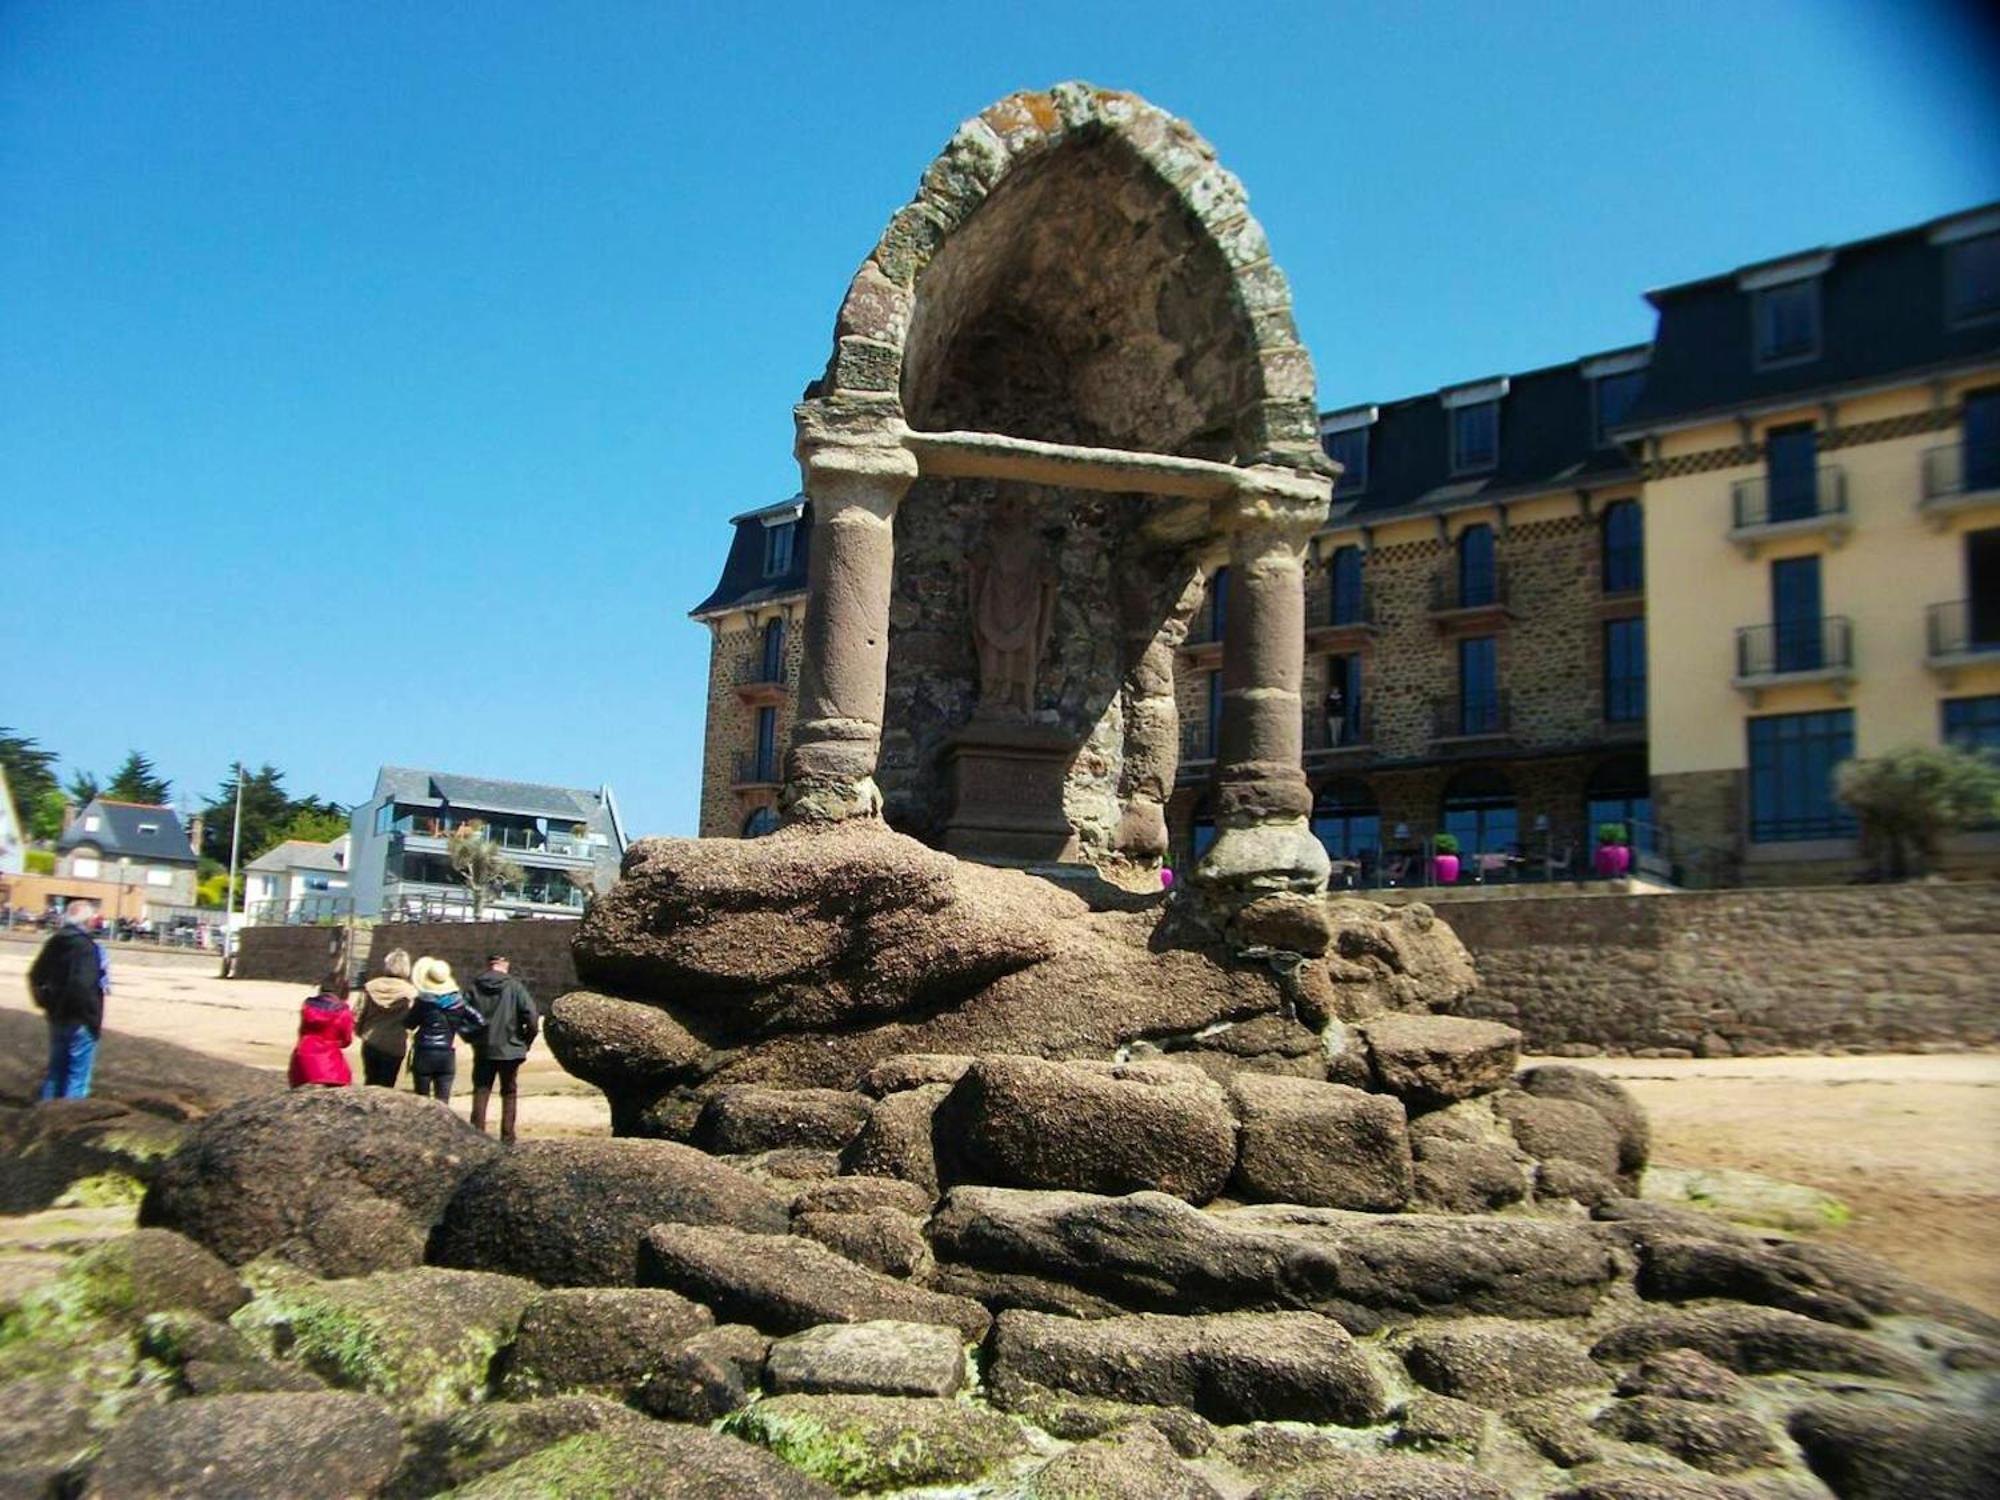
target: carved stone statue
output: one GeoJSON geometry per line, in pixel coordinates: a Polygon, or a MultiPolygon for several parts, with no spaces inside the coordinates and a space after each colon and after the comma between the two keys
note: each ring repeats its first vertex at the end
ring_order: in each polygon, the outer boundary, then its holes
{"type": "Polygon", "coordinates": [[[970,562],[970,612],[980,671],[980,716],[1014,713],[1025,719],[1034,711],[1038,665],[1053,630],[1056,596],[1056,574],[1043,542],[1032,527],[1029,509],[1018,500],[1009,498],[997,502],[984,540],[970,562]]]}

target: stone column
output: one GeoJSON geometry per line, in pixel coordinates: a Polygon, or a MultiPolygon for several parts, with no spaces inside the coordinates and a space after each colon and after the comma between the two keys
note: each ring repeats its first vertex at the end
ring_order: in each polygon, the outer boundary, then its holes
{"type": "Polygon", "coordinates": [[[796,407],[797,453],[813,515],[798,705],[786,758],[781,808],[787,821],[824,822],[880,815],[881,797],[873,776],[878,758],[885,698],[894,512],[918,471],[917,461],[900,443],[903,422],[896,402],[836,397],[796,407]]]}
{"type": "Polygon", "coordinates": [[[1230,598],[1223,648],[1223,701],[1215,792],[1216,841],[1194,874],[1209,886],[1229,887],[1250,895],[1282,890],[1323,891],[1330,871],[1327,855],[1310,830],[1311,793],[1302,768],[1302,688],[1304,669],[1305,596],[1303,558],[1312,535],[1326,520],[1329,483],[1284,469],[1250,468],[1234,497],[1216,506],[1216,524],[1230,534],[1230,598]]]}

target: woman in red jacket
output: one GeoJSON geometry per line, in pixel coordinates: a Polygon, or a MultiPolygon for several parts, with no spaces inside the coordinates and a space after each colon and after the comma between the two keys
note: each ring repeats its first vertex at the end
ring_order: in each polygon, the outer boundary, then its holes
{"type": "Polygon", "coordinates": [[[352,1074],[343,1050],[354,1041],[354,1017],[348,1001],[349,983],[343,968],[329,974],[319,992],[307,998],[302,1005],[298,1041],[291,1056],[289,1074],[291,1086],[317,1085],[346,1087],[352,1083],[352,1074]]]}

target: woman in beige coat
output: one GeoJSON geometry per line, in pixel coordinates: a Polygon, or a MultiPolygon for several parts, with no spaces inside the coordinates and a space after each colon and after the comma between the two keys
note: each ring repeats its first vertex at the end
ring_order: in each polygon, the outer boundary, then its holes
{"type": "Polygon", "coordinates": [[[360,1039],[365,1084],[394,1089],[405,1058],[407,1044],[406,1017],[418,992],[410,980],[412,962],[406,951],[397,948],[384,957],[384,974],[364,984],[356,1017],[356,1032],[360,1039]]]}

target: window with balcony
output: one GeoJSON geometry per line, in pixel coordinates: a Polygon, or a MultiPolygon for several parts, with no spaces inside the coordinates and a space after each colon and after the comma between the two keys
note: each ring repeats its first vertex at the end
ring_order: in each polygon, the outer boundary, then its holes
{"type": "Polygon", "coordinates": [[[1337,626],[1363,624],[1366,618],[1364,590],[1364,555],[1358,546],[1346,545],[1336,549],[1329,570],[1330,592],[1330,623],[1337,626]]]}
{"type": "Polygon", "coordinates": [[[1206,687],[1207,702],[1206,713],[1206,757],[1212,759],[1216,757],[1219,745],[1223,712],[1223,674],[1219,669],[1207,674],[1206,687]]]}
{"type": "Polygon", "coordinates": [[[1785,364],[1810,359],[1818,355],[1820,342],[1820,302],[1818,278],[1812,277],[1757,289],[1751,294],[1757,363],[1761,365],[1785,364]]]}
{"type": "Polygon", "coordinates": [[[1773,523],[1806,519],[1818,513],[1817,472],[1817,430],[1810,422],[1771,429],[1766,435],[1767,472],[1766,521],[1773,523]]]}
{"type": "Polygon", "coordinates": [[[1964,542],[1966,586],[1967,645],[1974,650],[2000,649],[2000,528],[1987,528],[1965,534],[1964,542]]]}
{"type": "Polygon", "coordinates": [[[1591,774],[1586,785],[1585,808],[1585,834],[1593,848],[1597,842],[1597,830],[1606,823],[1623,825],[1631,845],[1651,853],[1656,844],[1649,784],[1645,762],[1636,756],[1620,756],[1600,764],[1591,774]]]}
{"type": "Polygon", "coordinates": [[[765,683],[776,683],[782,681],[785,644],[785,620],[780,616],[767,622],[762,635],[760,663],[761,681],[765,683]]]}
{"type": "Polygon", "coordinates": [[[1327,656],[1327,690],[1323,703],[1324,744],[1330,749],[1363,744],[1362,723],[1362,658],[1358,653],[1327,656]]]}
{"type": "Polygon", "coordinates": [[[777,780],[776,707],[765,706],[757,709],[755,748],[754,780],[762,782],[777,780]]]}
{"type": "Polygon", "coordinates": [[[1639,592],[1644,586],[1643,521],[1638,501],[1622,500],[1607,505],[1600,521],[1602,591],[1607,594],[1639,592]]]}
{"type": "Polygon", "coordinates": [[[1835,768],[1854,754],[1853,712],[1844,709],[1751,718],[1747,727],[1750,792],[1750,840],[1758,843],[1847,838],[1855,834],[1855,819],[1833,798],[1835,768]]]}
{"type": "Polygon", "coordinates": [[[1961,240],[1946,247],[1947,297],[1950,321],[1955,325],[1975,322],[2000,315],[2000,232],[1961,240]]]}
{"type": "Polygon", "coordinates": [[[1646,373],[1644,368],[1597,377],[1592,383],[1596,442],[1599,447],[1612,446],[1610,431],[1624,420],[1642,390],[1646,373]]]}
{"type": "Polygon", "coordinates": [[[790,520],[766,526],[764,542],[763,577],[770,578],[784,574],[792,569],[797,523],[790,520]]]}
{"type": "Polygon", "coordinates": [[[1647,689],[1645,643],[1645,622],[1642,616],[1605,621],[1603,628],[1603,701],[1605,722],[1617,724],[1644,722],[1647,710],[1647,689]]]}
{"type": "Polygon", "coordinates": [[[1451,469],[1454,474],[1472,473],[1491,469],[1497,464],[1498,450],[1499,404],[1496,399],[1455,406],[1449,410],[1451,442],[1451,469]]]}
{"type": "Polygon", "coordinates": [[[1773,665],[1779,673],[1817,671],[1828,664],[1825,658],[1820,563],[1818,555],[1776,560],[1770,566],[1773,634],[1773,665]]]}
{"type": "Polygon", "coordinates": [[[1461,735],[1493,734],[1501,728],[1497,659],[1497,637],[1486,636],[1462,638],[1459,643],[1459,670],[1458,727],[1461,735]]]}
{"type": "Polygon", "coordinates": [[[1456,545],[1457,608],[1473,608],[1491,605],[1497,602],[1498,594],[1497,552],[1493,528],[1484,522],[1466,527],[1459,535],[1456,545]]]}
{"type": "Polygon", "coordinates": [[[1367,424],[1325,433],[1322,446],[1327,455],[1342,466],[1343,471],[1336,484],[1337,493],[1343,496],[1365,492],[1368,481],[1369,435],[1371,429],[1367,424]]]}
{"type": "Polygon", "coordinates": [[[2000,489],[2000,387],[1988,387],[1967,392],[1964,401],[1962,460],[1963,488],[1968,493],[2000,489]]]}

